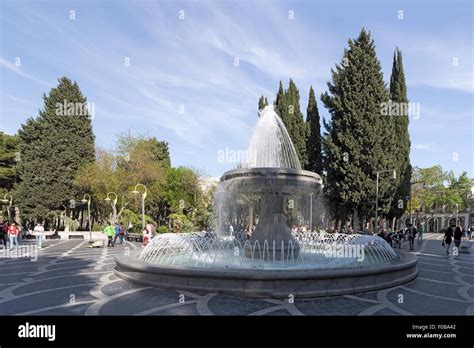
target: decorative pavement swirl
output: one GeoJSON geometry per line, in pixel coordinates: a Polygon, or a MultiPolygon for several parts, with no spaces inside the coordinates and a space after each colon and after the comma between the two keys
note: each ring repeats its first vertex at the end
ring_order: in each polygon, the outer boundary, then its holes
{"type": "MultiPolygon", "coordinates": [[[[128,243],[124,246],[96,249],[84,248],[84,242],[73,240],[47,240],[37,259],[8,257],[5,250],[0,249],[0,315],[474,315],[474,253],[447,256],[441,245],[442,234],[425,234],[425,241],[417,251],[419,274],[416,279],[406,284],[383,290],[352,295],[310,299],[279,300],[271,299],[248,299],[213,293],[204,294],[147,287],[125,281],[113,275],[114,257],[141,247],[137,243],[128,243]]],[[[34,242],[26,241],[24,247],[32,246],[34,242]]],[[[471,241],[462,241],[470,245],[471,241]]]]}

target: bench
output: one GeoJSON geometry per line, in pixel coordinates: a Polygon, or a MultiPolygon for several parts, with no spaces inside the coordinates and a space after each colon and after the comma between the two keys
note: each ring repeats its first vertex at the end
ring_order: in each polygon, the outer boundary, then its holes
{"type": "Polygon", "coordinates": [[[129,241],[142,242],[143,240],[143,236],[142,234],[134,233],[129,233],[125,235],[126,240],[129,241]]]}

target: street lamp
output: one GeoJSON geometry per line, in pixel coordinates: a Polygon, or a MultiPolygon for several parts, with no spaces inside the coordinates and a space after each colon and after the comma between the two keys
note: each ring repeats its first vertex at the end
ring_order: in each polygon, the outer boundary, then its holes
{"type": "Polygon", "coordinates": [[[7,207],[7,211],[9,223],[11,222],[11,216],[10,209],[12,205],[12,195],[8,193],[7,192],[4,196],[4,198],[2,200],[3,203],[9,203],[7,207]],[[9,199],[7,198],[8,196],[9,198],[9,199]]]}
{"type": "Polygon", "coordinates": [[[459,213],[459,204],[455,204],[456,208],[456,226],[460,225],[459,224],[459,215],[458,217],[459,213]]]}
{"type": "Polygon", "coordinates": [[[104,200],[109,202],[110,201],[112,206],[113,212],[113,223],[117,222],[116,221],[116,205],[118,196],[117,195],[115,192],[109,192],[104,200]],[[114,198],[112,199],[108,196],[113,195],[114,195],[114,198]]]}
{"type": "Polygon", "coordinates": [[[135,188],[132,192],[134,194],[141,194],[141,199],[142,217],[142,230],[145,229],[145,215],[144,204],[147,193],[147,189],[145,185],[141,184],[137,184],[136,183],[135,188]],[[143,192],[138,191],[138,187],[142,187],[143,188],[143,192]]]}
{"type": "Polygon", "coordinates": [[[377,171],[376,172],[376,192],[375,211],[375,233],[379,232],[378,231],[378,200],[379,184],[379,180],[380,174],[387,173],[392,173],[392,178],[395,179],[396,179],[396,171],[394,168],[393,170],[377,171]]]}
{"type": "Polygon", "coordinates": [[[91,196],[88,194],[84,194],[82,201],[82,203],[87,203],[88,211],[88,221],[90,236],[89,235],[90,239],[88,240],[92,240],[91,229],[90,209],[91,201],[91,196]],[[87,200],[86,198],[87,196],[87,200]]]}

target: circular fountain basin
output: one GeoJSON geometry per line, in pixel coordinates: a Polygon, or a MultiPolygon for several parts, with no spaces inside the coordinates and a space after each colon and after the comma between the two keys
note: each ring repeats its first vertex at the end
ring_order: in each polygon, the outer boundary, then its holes
{"type": "Polygon", "coordinates": [[[299,241],[300,253],[296,258],[289,258],[283,261],[276,258],[266,260],[258,257],[251,259],[243,255],[245,248],[254,247],[247,242],[242,245],[230,241],[209,239],[193,236],[159,235],[138,255],[116,258],[115,274],[121,278],[142,284],[165,288],[202,292],[221,293],[240,296],[262,298],[315,297],[350,294],[392,287],[410,281],[417,276],[417,259],[412,255],[403,251],[396,253],[378,237],[354,235],[336,235],[324,234],[319,240],[312,234],[305,240],[299,241]],[[357,258],[335,257],[327,257],[324,250],[337,245],[365,246],[365,257],[362,263],[357,258]]]}

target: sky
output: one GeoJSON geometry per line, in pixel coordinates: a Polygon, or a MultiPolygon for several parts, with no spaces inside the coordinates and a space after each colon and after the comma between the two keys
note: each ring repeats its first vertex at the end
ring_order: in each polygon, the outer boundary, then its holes
{"type": "Polygon", "coordinates": [[[473,6],[471,0],[431,1],[265,1],[261,0],[249,1],[113,1],[109,0],[51,1],[0,0],[1,30],[0,75],[0,129],[13,135],[29,117],[36,117],[43,106],[42,96],[57,84],[57,79],[64,76],[76,81],[94,109],[93,127],[97,146],[111,150],[118,134],[131,132],[136,135],[154,136],[169,143],[172,164],[194,167],[204,175],[217,176],[235,167],[235,155],[246,149],[256,122],[258,97],[263,95],[273,102],[280,79],[286,88],[291,77],[295,82],[301,94],[301,108],[305,115],[310,85],[315,89],[320,115],[329,121],[330,115],[319,99],[331,78],[331,70],[341,59],[350,38],[356,38],[363,26],[371,32],[383,70],[385,82],[389,83],[394,48],[402,50],[409,100],[420,109],[410,116],[411,160],[413,166],[426,167],[438,164],[458,174],[465,171],[474,177],[473,142],[473,6]]]}

